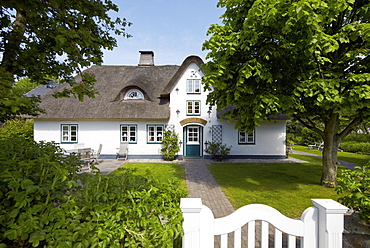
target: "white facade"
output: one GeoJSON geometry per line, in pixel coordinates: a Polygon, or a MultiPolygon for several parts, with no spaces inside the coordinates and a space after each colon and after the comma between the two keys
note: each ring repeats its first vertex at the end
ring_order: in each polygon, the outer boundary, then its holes
{"type": "Polygon", "coordinates": [[[285,120],[274,120],[262,123],[254,132],[254,141],[250,144],[239,144],[239,132],[234,129],[234,123],[220,122],[214,107],[210,112],[206,100],[208,91],[204,91],[203,85],[200,86],[200,92],[188,93],[188,80],[200,80],[204,75],[199,69],[199,65],[193,62],[185,69],[170,93],[170,118],[166,120],[156,120],[134,119],[130,120],[108,119],[44,119],[40,118],[35,119],[35,131],[34,136],[36,141],[55,141],[65,150],[74,149],[78,145],[95,149],[102,143],[102,157],[114,157],[121,141],[121,125],[132,125],[136,127],[136,142],[129,144],[128,158],[160,158],[161,143],[148,143],[148,125],[163,125],[164,128],[170,126],[179,135],[181,142],[181,149],[178,155],[182,157],[210,157],[204,152],[205,142],[221,142],[232,147],[229,158],[252,158],[256,157],[271,158],[285,158],[285,120]],[[64,125],[77,125],[77,141],[62,143],[62,127],[64,125]],[[188,104],[193,105],[193,113],[189,114],[188,104]]]}

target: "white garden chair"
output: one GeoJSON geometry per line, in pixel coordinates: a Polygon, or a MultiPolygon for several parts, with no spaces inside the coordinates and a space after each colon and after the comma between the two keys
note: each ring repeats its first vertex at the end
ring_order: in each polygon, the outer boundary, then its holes
{"type": "Polygon", "coordinates": [[[120,145],[119,149],[118,147],[117,158],[116,156],[117,160],[119,158],[124,158],[124,160],[127,160],[128,156],[128,142],[121,142],[120,145]]]}

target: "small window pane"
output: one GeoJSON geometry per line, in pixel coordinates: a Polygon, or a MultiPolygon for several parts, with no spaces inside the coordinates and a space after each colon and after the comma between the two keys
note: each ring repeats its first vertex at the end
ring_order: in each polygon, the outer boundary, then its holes
{"type": "Polygon", "coordinates": [[[200,80],[194,80],[194,92],[196,93],[200,93],[200,80]]]}
{"type": "Polygon", "coordinates": [[[193,112],[193,103],[192,102],[188,102],[187,112],[188,114],[192,114],[193,112]]]}
{"type": "Polygon", "coordinates": [[[187,93],[192,93],[193,91],[193,81],[191,80],[187,80],[187,93]]]}

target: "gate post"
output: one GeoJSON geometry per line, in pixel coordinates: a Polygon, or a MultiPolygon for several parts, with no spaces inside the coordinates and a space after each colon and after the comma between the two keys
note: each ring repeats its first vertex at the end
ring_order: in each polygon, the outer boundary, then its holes
{"type": "Polygon", "coordinates": [[[344,215],[348,210],[348,208],[331,199],[312,199],[313,204],[318,208],[319,212],[319,221],[318,226],[319,230],[318,234],[319,238],[319,248],[342,248],[342,235],[344,228],[344,215]]]}
{"type": "Polygon", "coordinates": [[[202,203],[201,198],[181,198],[180,205],[181,211],[183,212],[183,216],[184,220],[183,225],[184,235],[182,241],[182,248],[201,248],[200,245],[200,213],[203,207],[202,203]]]}

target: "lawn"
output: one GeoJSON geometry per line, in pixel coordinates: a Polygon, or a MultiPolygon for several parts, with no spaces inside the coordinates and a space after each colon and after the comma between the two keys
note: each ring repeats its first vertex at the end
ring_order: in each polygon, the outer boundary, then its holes
{"type": "MultiPolygon", "coordinates": [[[[338,152],[338,159],[341,160],[359,165],[361,165],[362,166],[367,164],[370,160],[370,155],[365,154],[361,154],[345,152],[338,152]]],[[[306,146],[294,145],[294,150],[305,152],[318,155],[322,155],[322,151],[320,151],[316,149],[310,149],[307,147],[306,146]]]]}
{"type": "Polygon", "coordinates": [[[236,209],[248,204],[265,204],[275,208],[285,215],[292,218],[300,217],[304,210],[313,205],[310,199],[325,198],[337,200],[338,196],[334,189],[324,187],[319,184],[321,176],[321,159],[302,155],[293,155],[294,157],[310,162],[308,163],[212,163],[208,168],[227,196],[234,208],[236,209]]]}
{"type": "MultiPolygon", "coordinates": [[[[147,173],[157,179],[163,182],[167,182],[169,180],[173,179],[177,179],[181,181],[181,186],[182,184],[185,188],[186,183],[186,179],[184,166],[180,165],[176,163],[127,163],[122,166],[125,168],[137,168],[137,170],[136,174],[141,175],[147,175],[147,173]]],[[[116,169],[113,173],[117,175],[119,175],[120,171],[116,169]]]]}

